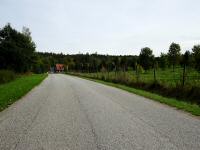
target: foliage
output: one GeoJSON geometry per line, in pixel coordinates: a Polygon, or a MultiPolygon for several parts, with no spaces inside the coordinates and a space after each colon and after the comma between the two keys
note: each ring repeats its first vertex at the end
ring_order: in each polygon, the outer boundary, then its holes
{"type": "Polygon", "coordinates": [[[192,49],[194,58],[195,60],[195,66],[200,72],[200,45],[195,45],[192,49]]]}
{"type": "Polygon", "coordinates": [[[181,49],[179,44],[175,43],[172,43],[169,48],[168,55],[170,63],[173,65],[173,72],[174,70],[175,65],[179,62],[180,57],[180,53],[181,49]]]}
{"type": "Polygon", "coordinates": [[[13,71],[7,70],[0,70],[0,84],[6,83],[11,81],[15,79],[16,77],[15,73],[13,71]]]}
{"type": "Polygon", "coordinates": [[[13,70],[17,72],[25,72],[31,69],[32,59],[33,54],[35,50],[35,45],[30,36],[30,34],[29,30],[24,28],[24,29],[23,33],[19,32],[12,28],[10,24],[7,24],[4,28],[0,30],[0,69],[9,69],[13,70]]]}
{"type": "Polygon", "coordinates": [[[139,62],[142,67],[146,70],[150,69],[153,65],[153,61],[154,55],[153,57],[153,52],[150,48],[146,47],[144,48],[142,48],[139,56],[139,62]]]}
{"type": "Polygon", "coordinates": [[[166,69],[168,66],[168,58],[167,54],[161,53],[160,57],[158,61],[159,67],[163,69],[166,69]]]}
{"type": "Polygon", "coordinates": [[[187,50],[184,54],[183,59],[184,64],[188,65],[189,63],[190,52],[188,51],[187,50]]]}
{"type": "Polygon", "coordinates": [[[139,64],[137,64],[137,67],[136,65],[138,73],[142,74],[143,72],[144,74],[144,70],[143,67],[139,64]]]}

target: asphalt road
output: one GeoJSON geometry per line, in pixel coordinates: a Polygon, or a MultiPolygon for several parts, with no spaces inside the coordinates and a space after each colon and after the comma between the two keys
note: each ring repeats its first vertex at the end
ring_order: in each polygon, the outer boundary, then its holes
{"type": "Polygon", "coordinates": [[[42,84],[35,88],[24,97],[12,105],[7,109],[0,113],[0,150],[10,150],[14,149],[21,150],[109,150],[166,150],[200,150],[200,119],[162,104],[153,101],[124,91],[90,81],[70,76],[58,74],[53,74],[48,76],[42,84]]]}

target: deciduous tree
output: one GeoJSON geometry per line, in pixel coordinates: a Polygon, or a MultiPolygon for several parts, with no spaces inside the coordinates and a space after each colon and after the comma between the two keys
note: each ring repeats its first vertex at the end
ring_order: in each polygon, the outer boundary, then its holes
{"type": "Polygon", "coordinates": [[[173,73],[174,71],[175,66],[179,61],[180,57],[181,53],[180,54],[181,49],[179,44],[175,43],[172,43],[169,48],[168,55],[170,61],[173,67],[173,73]]]}

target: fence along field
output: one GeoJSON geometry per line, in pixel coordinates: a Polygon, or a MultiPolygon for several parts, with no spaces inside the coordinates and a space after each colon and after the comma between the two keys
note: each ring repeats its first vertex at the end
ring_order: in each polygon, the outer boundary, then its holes
{"type": "MultiPolygon", "coordinates": [[[[196,86],[200,86],[200,73],[193,68],[189,67],[188,66],[184,74],[183,70],[183,67],[176,67],[174,73],[173,70],[170,68],[164,70],[162,69],[156,69],[155,76],[154,78],[154,70],[148,70],[145,72],[141,73],[139,78],[143,81],[146,82],[152,82],[156,80],[158,82],[167,86],[172,86],[181,85],[186,86],[184,85],[196,86]]],[[[132,76],[136,75],[135,71],[131,72],[133,73],[132,76]]]]}
{"type": "Polygon", "coordinates": [[[173,70],[171,68],[163,69],[158,68],[158,69],[155,70],[155,74],[154,75],[154,70],[152,69],[146,71],[142,71],[138,73],[137,72],[136,70],[130,70],[125,72],[121,71],[116,72],[112,71],[111,72],[103,71],[95,73],[84,73],[85,76],[108,79],[113,79],[122,77],[125,80],[131,80],[135,82],[140,82],[151,83],[155,81],[165,85],[168,86],[173,86],[182,85],[184,81],[184,86],[190,85],[191,86],[200,86],[200,73],[193,68],[189,67],[188,66],[183,78],[183,67],[176,67],[174,73],[173,70]]]}

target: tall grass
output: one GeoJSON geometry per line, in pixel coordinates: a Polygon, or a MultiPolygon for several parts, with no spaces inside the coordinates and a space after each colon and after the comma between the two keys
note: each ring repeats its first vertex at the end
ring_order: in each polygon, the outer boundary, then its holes
{"type": "Polygon", "coordinates": [[[7,70],[0,70],[0,84],[6,83],[11,81],[15,79],[16,77],[15,73],[13,71],[7,70]]]}

